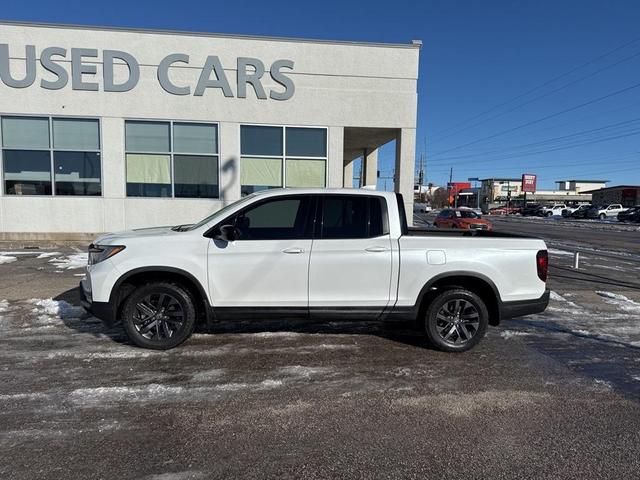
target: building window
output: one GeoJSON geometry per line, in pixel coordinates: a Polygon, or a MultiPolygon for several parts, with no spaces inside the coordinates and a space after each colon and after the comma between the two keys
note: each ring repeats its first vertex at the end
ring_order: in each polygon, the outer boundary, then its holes
{"type": "Polygon", "coordinates": [[[97,196],[101,195],[101,163],[99,122],[95,119],[5,116],[1,118],[3,169],[5,193],[11,195],[22,195],[97,196]]]}
{"type": "Polygon", "coordinates": [[[217,125],[212,124],[176,122],[125,121],[125,138],[127,181],[127,196],[150,197],[216,198],[219,194],[218,165],[218,138],[217,125]]]}
{"type": "Polygon", "coordinates": [[[327,128],[265,126],[241,125],[241,160],[240,171],[242,196],[261,190],[282,187],[322,187],[326,186],[327,128]]]}

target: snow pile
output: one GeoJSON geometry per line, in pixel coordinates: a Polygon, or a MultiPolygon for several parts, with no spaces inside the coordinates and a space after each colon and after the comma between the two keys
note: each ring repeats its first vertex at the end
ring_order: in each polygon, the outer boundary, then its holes
{"type": "Polygon", "coordinates": [[[0,300],[0,313],[3,313],[9,310],[9,304],[7,300],[6,299],[4,300],[0,300]]]}
{"type": "Polygon", "coordinates": [[[624,295],[605,291],[596,291],[596,293],[602,297],[605,302],[618,307],[626,311],[636,312],[640,312],[640,303],[634,301],[630,299],[624,295]]]}
{"type": "Polygon", "coordinates": [[[78,254],[74,254],[62,257],[57,257],[48,261],[59,269],[73,269],[84,268],[87,266],[88,258],[88,253],[80,253],[78,254]]]}
{"type": "Polygon", "coordinates": [[[85,313],[83,308],[81,307],[74,306],[63,300],[54,300],[50,298],[48,299],[33,299],[29,301],[36,306],[32,311],[37,314],[40,319],[46,319],[49,317],[55,317],[63,319],[68,318],[76,318],[80,317],[85,313]]]}
{"type": "Polygon", "coordinates": [[[17,257],[5,255],[0,254],[0,264],[6,264],[14,262],[17,260],[17,257]]]}

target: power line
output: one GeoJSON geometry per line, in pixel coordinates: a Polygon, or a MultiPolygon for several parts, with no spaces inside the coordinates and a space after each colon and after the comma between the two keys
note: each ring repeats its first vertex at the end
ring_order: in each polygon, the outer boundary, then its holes
{"type": "Polygon", "coordinates": [[[597,57],[567,71],[517,96],[510,99],[474,116],[436,133],[437,134],[441,134],[474,120],[503,106],[507,105],[536,91],[563,78],[568,76],[577,71],[598,61],[639,41],[640,41],[640,36],[630,41],[598,56],[597,57]]]}
{"type": "Polygon", "coordinates": [[[637,83],[628,87],[615,91],[603,96],[557,112],[550,114],[538,119],[531,121],[525,123],[497,133],[489,136],[480,138],[470,142],[435,153],[432,155],[438,155],[463,148],[480,142],[486,140],[494,138],[526,127],[558,116],[584,107],[598,102],[627,92],[636,88],[640,87],[640,83],[637,83]]]}
{"type": "MultiPolygon", "coordinates": [[[[435,162],[435,164],[445,163],[454,160],[478,157],[498,153],[506,153],[510,151],[531,147],[542,146],[555,143],[562,140],[603,131],[608,129],[612,129],[626,125],[636,123],[640,121],[640,117],[635,118],[591,129],[584,130],[565,135],[554,137],[539,141],[525,144],[510,146],[504,148],[491,150],[463,155],[453,156],[441,158],[431,162],[432,166],[435,162]]],[[[626,132],[626,130],[621,130],[620,133],[626,132]]],[[[613,130],[610,134],[615,132],[613,130]]]]}
{"type": "Polygon", "coordinates": [[[566,88],[596,75],[601,72],[614,67],[620,64],[640,56],[640,52],[637,53],[606,66],[577,79],[563,85],[555,89],[535,97],[525,102],[521,103],[510,109],[506,110],[486,119],[455,131],[452,133],[443,137],[438,138],[436,142],[449,138],[467,130],[505,115],[534,102],[540,99],[558,92],[566,88]]]}

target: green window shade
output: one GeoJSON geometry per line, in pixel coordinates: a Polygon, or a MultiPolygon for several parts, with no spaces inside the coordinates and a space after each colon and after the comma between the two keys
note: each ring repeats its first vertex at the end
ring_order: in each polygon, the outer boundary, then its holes
{"type": "Polygon", "coordinates": [[[127,180],[128,183],[140,183],[167,184],[171,184],[170,165],[170,159],[169,155],[133,154],[126,154],[127,180]]]}
{"type": "Polygon", "coordinates": [[[272,186],[278,187],[282,185],[282,159],[255,158],[251,157],[242,157],[240,169],[241,173],[241,185],[272,186]]]}
{"type": "Polygon", "coordinates": [[[218,184],[218,161],[217,157],[209,156],[174,155],[174,182],[177,184],[218,184]]]}
{"type": "Polygon", "coordinates": [[[99,150],[100,148],[98,121],[89,119],[58,119],[53,119],[53,138],[54,148],[72,150],[99,150]]]}
{"type": "Polygon", "coordinates": [[[47,118],[22,117],[2,117],[2,136],[3,146],[7,148],[44,149],[49,148],[49,122],[47,118]]]}
{"type": "Polygon", "coordinates": [[[286,187],[325,187],[326,165],[325,160],[286,159],[286,187]]]}
{"type": "Polygon", "coordinates": [[[217,125],[185,123],[174,123],[173,133],[174,137],[174,152],[187,153],[194,153],[213,154],[217,153],[217,125]]]}
{"type": "Polygon", "coordinates": [[[151,152],[170,152],[170,144],[169,123],[159,122],[125,121],[126,148],[128,151],[151,152]]]}

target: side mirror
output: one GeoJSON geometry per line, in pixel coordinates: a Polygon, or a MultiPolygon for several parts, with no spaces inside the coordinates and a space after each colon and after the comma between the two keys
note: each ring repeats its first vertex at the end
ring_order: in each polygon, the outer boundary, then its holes
{"type": "Polygon", "coordinates": [[[240,236],[240,232],[235,226],[231,225],[224,225],[220,227],[219,235],[218,233],[215,238],[230,242],[237,240],[240,236]]]}

